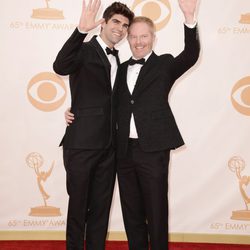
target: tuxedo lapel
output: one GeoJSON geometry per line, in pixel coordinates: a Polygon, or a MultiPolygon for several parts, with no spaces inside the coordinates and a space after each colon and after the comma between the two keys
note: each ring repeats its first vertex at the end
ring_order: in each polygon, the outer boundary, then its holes
{"type": "Polygon", "coordinates": [[[95,47],[96,50],[101,60],[102,61],[109,80],[110,80],[110,75],[111,65],[105,53],[99,43],[97,42],[96,37],[95,35],[90,41],[90,44],[94,47],[95,47]]]}
{"type": "Polygon", "coordinates": [[[115,90],[116,92],[117,86],[119,83],[120,79],[122,79],[120,74],[121,70],[120,66],[119,65],[120,65],[120,61],[118,55],[116,58],[118,64],[118,67],[115,80],[112,93],[114,94],[115,90]]]}
{"type": "Polygon", "coordinates": [[[113,92],[115,92],[119,84],[121,86],[125,85],[127,87],[125,87],[130,94],[127,84],[127,76],[128,62],[124,62],[121,66],[118,67],[118,69],[115,83],[113,88],[113,92]]]}
{"type": "Polygon", "coordinates": [[[157,69],[156,62],[158,57],[153,51],[152,53],[141,69],[138,77],[136,83],[133,93],[133,96],[135,96],[139,94],[143,91],[143,89],[147,87],[157,75],[158,67],[157,69]]]}

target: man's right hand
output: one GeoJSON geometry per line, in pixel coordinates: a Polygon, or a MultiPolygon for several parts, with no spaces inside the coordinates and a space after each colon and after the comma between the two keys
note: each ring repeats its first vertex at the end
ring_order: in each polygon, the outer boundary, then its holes
{"type": "Polygon", "coordinates": [[[65,112],[64,114],[66,123],[68,127],[73,121],[74,119],[74,114],[70,112],[70,108],[68,108],[65,112]]]}
{"type": "Polygon", "coordinates": [[[181,9],[184,14],[185,18],[185,23],[188,24],[194,24],[195,22],[195,14],[198,2],[198,0],[178,0],[179,4],[179,5],[181,9]]]}
{"type": "Polygon", "coordinates": [[[90,0],[86,8],[86,5],[85,0],[83,0],[82,7],[82,11],[78,27],[81,32],[87,32],[95,28],[106,20],[103,18],[96,22],[95,19],[98,11],[100,7],[101,1],[99,0],[90,0]]]}

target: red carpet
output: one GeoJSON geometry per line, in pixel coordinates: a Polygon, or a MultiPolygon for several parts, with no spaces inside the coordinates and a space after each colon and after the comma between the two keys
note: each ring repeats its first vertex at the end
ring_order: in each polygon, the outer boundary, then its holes
{"type": "MultiPolygon", "coordinates": [[[[0,250],[65,250],[65,241],[0,241],[0,250]]],[[[193,243],[170,243],[169,246],[169,250],[250,250],[250,245],[238,245],[216,244],[193,243]]],[[[127,243],[128,242],[122,242],[114,241],[112,242],[108,241],[106,247],[107,245],[106,250],[128,250],[127,243]]]]}

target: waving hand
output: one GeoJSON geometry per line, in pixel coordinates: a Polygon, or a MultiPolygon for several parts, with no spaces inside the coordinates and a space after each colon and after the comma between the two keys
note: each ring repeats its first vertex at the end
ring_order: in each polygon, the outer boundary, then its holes
{"type": "Polygon", "coordinates": [[[187,23],[188,23],[192,24],[194,21],[195,13],[197,5],[198,0],[178,0],[179,4],[180,7],[185,17],[186,24],[187,23]]]}
{"type": "Polygon", "coordinates": [[[103,18],[97,21],[95,21],[97,13],[100,7],[101,1],[99,0],[89,0],[89,2],[87,6],[86,5],[85,0],[83,0],[82,7],[82,11],[79,23],[79,27],[78,25],[80,31],[84,31],[87,32],[95,28],[99,25],[104,22],[104,20],[103,18]]]}

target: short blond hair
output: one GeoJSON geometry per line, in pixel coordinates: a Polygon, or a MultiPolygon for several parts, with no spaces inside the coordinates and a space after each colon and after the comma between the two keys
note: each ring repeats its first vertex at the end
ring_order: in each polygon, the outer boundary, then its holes
{"type": "Polygon", "coordinates": [[[138,23],[145,23],[152,29],[152,33],[154,34],[156,30],[155,24],[154,24],[153,20],[145,16],[136,16],[132,21],[128,30],[128,34],[129,32],[129,31],[133,24],[138,23]]]}

